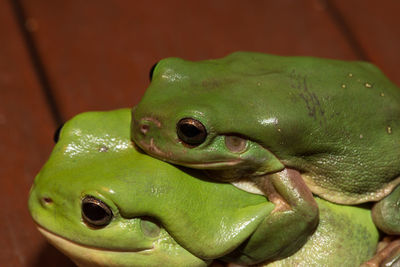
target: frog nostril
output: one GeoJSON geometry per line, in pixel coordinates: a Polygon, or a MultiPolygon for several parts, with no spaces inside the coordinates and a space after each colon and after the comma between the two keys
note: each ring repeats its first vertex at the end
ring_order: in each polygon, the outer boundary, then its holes
{"type": "Polygon", "coordinates": [[[43,203],[46,204],[52,204],[53,202],[52,198],[48,197],[43,197],[42,200],[43,203]]]}
{"type": "Polygon", "coordinates": [[[140,125],[140,132],[144,134],[146,134],[147,133],[149,129],[149,125],[145,124],[141,124],[143,125],[140,125]]]}

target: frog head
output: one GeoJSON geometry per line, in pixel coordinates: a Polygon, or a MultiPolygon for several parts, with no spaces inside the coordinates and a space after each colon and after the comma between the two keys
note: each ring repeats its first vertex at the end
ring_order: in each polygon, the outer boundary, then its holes
{"type": "Polygon", "coordinates": [[[233,251],[255,232],[260,223],[273,209],[273,205],[261,196],[247,193],[228,184],[211,182],[194,171],[188,172],[148,156],[137,151],[130,140],[130,110],[124,109],[110,112],[91,112],[78,115],[63,126],[57,143],[49,159],[36,178],[30,194],[29,209],[41,232],[57,247],[81,266],[175,266],[179,265],[196,266],[205,266],[213,259],[223,256],[233,251]]]}
{"type": "Polygon", "coordinates": [[[160,61],[154,69],[151,82],[139,104],[133,109],[132,138],[146,153],[163,160],[196,169],[206,169],[210,177],[219,180],[231,180],[275,173],[287,168],[298,170],[313,193],[336,203],[353,204],[380,200],[392,191],[400,182],[399,132],[400,100],[400,90],[374,65],[366,62],[337,60],[309,57],[288,57],[246,52],[237,52],[220,59],[197,61],[188,61],[176,58],[168,58],[160,61]]]}
{"type": "Polygon", "coordinates": [[[160,60],[151,72],[151,83],[140,103],[132,110],[132,139],[147,153],[160,159],[191,168],[212,170],[225,179],[276,172],[282,170],[284,166],[268,148],[281,145],[278,121],[276,114],[265,115],[273,107],[266,107],[262,103],[262,97],[255,101],[253,97],[247,97],[249,91],[256,91],[260,84],[260,77],[279,74],[279,69],[267,70],[251,58],[252,53],[236,53],[222,59],[193,62],[177,58],[169,58],[160,60]],[[252,106],[253,110],[242,112],[244,107],[252,106]],[[261,137],[260,132],[266,133],[261,137]],[[247,112],[252,112],[251,117],[247,112]]]}

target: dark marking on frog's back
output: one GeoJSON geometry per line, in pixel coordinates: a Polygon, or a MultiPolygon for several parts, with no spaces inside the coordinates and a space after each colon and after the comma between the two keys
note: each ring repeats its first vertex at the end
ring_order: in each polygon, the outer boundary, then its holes
{"type": "Polygon", "coordinates": [[[316,121],[322,126],[326,123],[325,111],[321,104],[321,102],[316,94],[311,90],[311,86],[308,81],[307,77],[302,75],[298,74],[293,70],[290,75],[291,88],[298,90],[298,95],[304,102],[306,106],[308,111],[307,115],[311,117],[316,121]]]}
{"type": "Polygon", "coordinates": [[[237,80],[230,78],[217,78],[211,77],[213,78],[208,78],[203,80],[201,83],[201,85],[202,89],[207,90],[217,90],[222,88],[226,88],[226,85],[234,83],[237,80]]]}

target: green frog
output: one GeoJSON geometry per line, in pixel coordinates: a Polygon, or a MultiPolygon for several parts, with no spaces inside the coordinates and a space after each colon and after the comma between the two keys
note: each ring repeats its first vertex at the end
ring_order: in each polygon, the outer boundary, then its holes
{"type": "Polygon", "coordinates": [[[247,265],[265,262],[265,266],[291,266],[296,263],[300,266],[320,265],[329,266],[356,266],[373,256],[378,240],[378,232],[370,217],[370,210],[358,207],[336,205],[317,198],[321,216],[317,231],[308,237],[308,231],[301,233],[308,242],[298,250],[299,232],[284,225],[272,236],[264,235],[269,228],[268,218],[275,207],[264,196],[243,191],[229,184],[212,181],[197,171],[174,166],[155,159],[137,150],[130,140],[130,109],[123,109],[107,112],[91,112],[78,115],[63,126],[56,145],[49,159],[35,179],[29,198],[29,209],[39,229],[50,242],[71,258],[79,266],[208,266],[215,259],[247,265]],[[271,238],[287,238],[295,244],[290,256],[276,261],[269,248],[271,238]]]}
{"type": "MultiPolygon", "coordinates": [[[[388,80],[378,68],[367,62],[350,62],[309,57],[288,57],[248,52],[237,52],[220,59],[193,62],[177,58],[168,58],[160,61],[151,72],[151,83],[139,104],[133,109],[132,138],[141,149],[159,159],[187,167],[206,170],[211,178],[222,181],[229,181],[242,188],[252,184],[275,204],[276,221],[281,220],[295,207],[299,213],[317,217],[317,210],[310,208],[315,204],[306,189],[319,196],[335,203],[351,205],[368,202],[378,202],[373,212],[376,225],[388,234],[400,234],[398,193],[386,198],[400,182],[400,89],[388,80]]],[[[286,219],[294,224],[301,220],[301,215],[286,219]]]]}

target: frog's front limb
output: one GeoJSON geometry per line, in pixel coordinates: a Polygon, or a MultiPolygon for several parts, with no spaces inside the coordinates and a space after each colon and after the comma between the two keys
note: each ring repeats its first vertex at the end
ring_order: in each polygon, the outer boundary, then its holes
{"type": "Polygon", "coordinates": [[[241,255],[238,259],[233,255],[229,258],[235,262],[247,264],[253,264],[267,260],[274,260],[286,257],[292,254],[302,247],[317,227],[319,220],[319,210],[316,202],[310,190],[304,182],[299,172],[295,170],[286,168],[282,171],[272,174],[261,176],[256,178],[256,183],[261,191],[267,196],[269,200],[275,204],[275,208],[270,215],[266,217],[249,240],[240,248],[241,255]]]}

